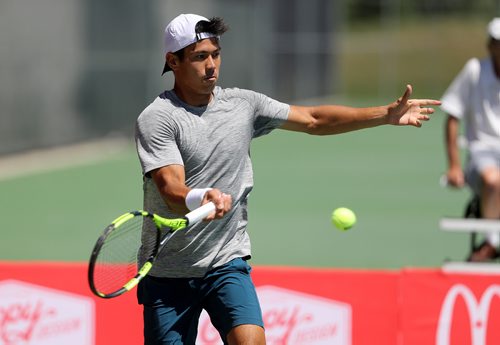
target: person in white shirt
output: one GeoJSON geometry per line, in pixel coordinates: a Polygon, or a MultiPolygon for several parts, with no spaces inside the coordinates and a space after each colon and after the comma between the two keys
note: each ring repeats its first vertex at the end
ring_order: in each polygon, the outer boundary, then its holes
{"type": "MultiPolygon", "coordinates": [[[[459,188],[468,185],[475,194],[479,196],[481,218],[500,219],[500,18],[495,18],[487,25],[488,37],[487,45],[489,56],[481,59],[475,58],[470,59],[453,81],[442,98],[441,109],[448,114],[445,127],[448,168],[446,175],[449,185],[459,188]],[[468,153],[466,165],[462,168],[458,140],[461,123],[463,124],[468,153]]],[[[467,260],[475,262],[488,261],[499,257],[498,248],[500,244],[500,235],[496,233],[491,233],[486,236],[485,240],[470,256],[467,260]]]]}

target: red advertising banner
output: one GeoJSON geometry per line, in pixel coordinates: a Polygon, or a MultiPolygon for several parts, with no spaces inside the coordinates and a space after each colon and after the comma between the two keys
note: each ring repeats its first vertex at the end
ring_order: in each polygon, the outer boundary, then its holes
{"type": "MultiPolygon", "coordinates": [[[[392,345],[397,343],[398,312],[397,303],[398,280],[399,272],[377,271],[291,268],[283,267],[258,267],[253,270],[253,278],[261,304],[266,331],[267,345],[325,345],[376,344],[392,345]]],[[[204,314],[200,322],[198,345],[218,345],[222,344],[215,330],[210,326],[208,316],[204,314]]]]}
{"type": "Polygon", "coordinates": [[[401,344],[410,345],[433,344],[437,345],[464,344],[477,345],[500,344],[500,289],[500,275],[486,274],[446,274],[439,270],[404,269],[401,273],[400,297],[401,303],[400,307],[402,340],[401,344]]]}
{"type": "MultiPolygon", "coordinates": [[[[399,271],[391,271],[350,270],[330,269],[315,269],[275,267],[256,267],[253,278],[256,286],[276,286],[305,294],[313,302],[314,296],[346,305],[351,312],[348,329],[351,333],[349,337],[343,337],[336,342],[334,337],[324,344],[381,344],[388,345],[397,344],[398,310],[397,306],[398,284],[399,271]]],[[[298,342],[289,342],[289,344],[317,344],[310,339],[310,341],[298,342]]],[[[271,327],[266,325],[267,333],[271,327]]],[[[267,306],[263,304],[263,310],[267,306]]],[[[339,325],[339,330],[343,329],[339,325]]]]}
{"type": "MultiPolygon", "coordinates": [[[[479,345],[500,344],[500,298],[500,275],[487,274],[449,274],[437,269],[404,269],[399,271],[320,269],[277,267],[254,267],[253,277],[261,303],[266,327],[267,344],[272,345],[346,345],[355,344],[414,345],[430,344],[441,345],[464,344],[479,345]]],[[[114,299],[104,300],[93,296],[88,289],[86,277],[87,266],[83,263],[32,263],[0,262],[0,345],[81,345],[142,344],[142,312],[133,292],[114,299]]],[[[211,325],[207,314],[201,314],[197,344],[204,345],[222,344],[218,335],[211,325]]]]}
{"type": "Polygon", "coordinates": [[[0,345],[83,345],[142,344],[142,312],[136,301],[135,293],[126,294],[116,299],[104,300],[93,296],[88,287],[87,280],[87,264],[63,263],[28,263],[0,262],[0,345]]]}

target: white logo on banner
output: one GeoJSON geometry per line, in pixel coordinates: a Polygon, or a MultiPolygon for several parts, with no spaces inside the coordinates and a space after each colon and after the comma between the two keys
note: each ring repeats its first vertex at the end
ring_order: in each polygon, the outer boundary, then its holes
{"type": "Polygon", "coordinates": [[[13,280],[0,281],[0,345],[91,345],[94,341],[94,305],[92,299],[66,292],[13,280]]]}
{"type": "Polygon", "coordinates": [[[486,289],[478,301],[470,289],[466,285],[458,284],[452,287],[448,292],[443,302],[439,318],[436,337],[436,345],[449,345],[450,339],[451,326],[454,308],[457,299],[460,295],[464,300],[469,314],[472,344],[470,345],[482,345],[486,344],[486,333],[488,325],[488,320],[490,305],[494,296],[500,297],[500,285],[491,285],[486,289]]]}
{"type": "MultiPolygon", "coordinates": [[[[257,288],[266,330],[267,345],[297,345],[301,344],[314,345],[351,345],[351,306],[348,304],[316,296],[272,286],[262,286],[257,288]]],[[[219,334],[210,322],[208,314],[204,311],[200,320],[197,343],[201,345],[217,345],[222,344],[219,334]]]]}

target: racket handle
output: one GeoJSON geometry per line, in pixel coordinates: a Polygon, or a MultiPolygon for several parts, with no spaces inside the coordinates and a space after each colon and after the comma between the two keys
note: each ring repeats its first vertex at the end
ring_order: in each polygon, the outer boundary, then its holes
{"type": "Polygon", "coordinates": [[[185,217],[188,221],[188,224],[191,225],[200,221],[205,218],[213,212],[215,211],[215,204],[211,202],[209,202],[194,210],[185,215],[185,217]]]}

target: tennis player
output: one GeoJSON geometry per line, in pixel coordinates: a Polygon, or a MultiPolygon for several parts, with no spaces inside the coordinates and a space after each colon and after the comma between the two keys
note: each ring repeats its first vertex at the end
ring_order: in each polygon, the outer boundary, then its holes
{"type": "MultiPolygon", "coordinates": [[[[446,134],[446,148],[448,165],[447,178],[449,185],[460,188],[467,184],[480,198],[480,211],[483,218],[494,219],[500,219],[500,18],[494,18],[487,26],[488,37],[487,44],[489,56],[481,59],[475,58],[470,59],[453,81],[442,97],[442,110],[448,114],[445,128],[446,134]],[[461,124],[464,125],[466,138],[468,143],[468,156],[464,172],[462,166],[457,141],[461,124]]],[[[487,234],[486,240],[469,256],[468,261],[481,262],[497,258],[500,254],[496,251],[500,244],[500,235],[496,233],[487,234]]]]}
{"type": "MultiPolygon", "coordinates": [[[[277,129],[302,132],[315,135],[330,135],[383,125],[410,126],[420,127],[434,111],[430,106],[440,105],[440,101],[411,99],[412,88],[408,85],[402,97],[389,105],[363,108],[356,108],[334,105],[308,107],[285,104],[253,91],[235,88],[227,89],[216,86],[220,71],[221,59],[220,36],[228,30],[221,18],[208,19],[195,14],[183,14],[170,21],[165,30],[165,63],[163,73],[171,71],[175,78],[174,88],[163,92],[140,114],[136,124],[136,145],[144,176],[144,209],[169,217],[181,215],[209,201],[215,202],[216,210],[209,218],[210,222],[203,222],[174,237],[163,251],[149,275],[138,286],[138,299],[144,308],[144,328],[145,344],[195,344],[199,316],[202,309],[206,310],[225,344],[265,344],[264,326],[258,299],[250,275],[251,269],[247,261],[251,258],[250,240],[247,231],[247,192],[253,188],[253,175],[249,151],[251,140],[277,129]]],[[[147,247],[155,231],[146,229],[143,233],[143,247],[147,247]]]]}

